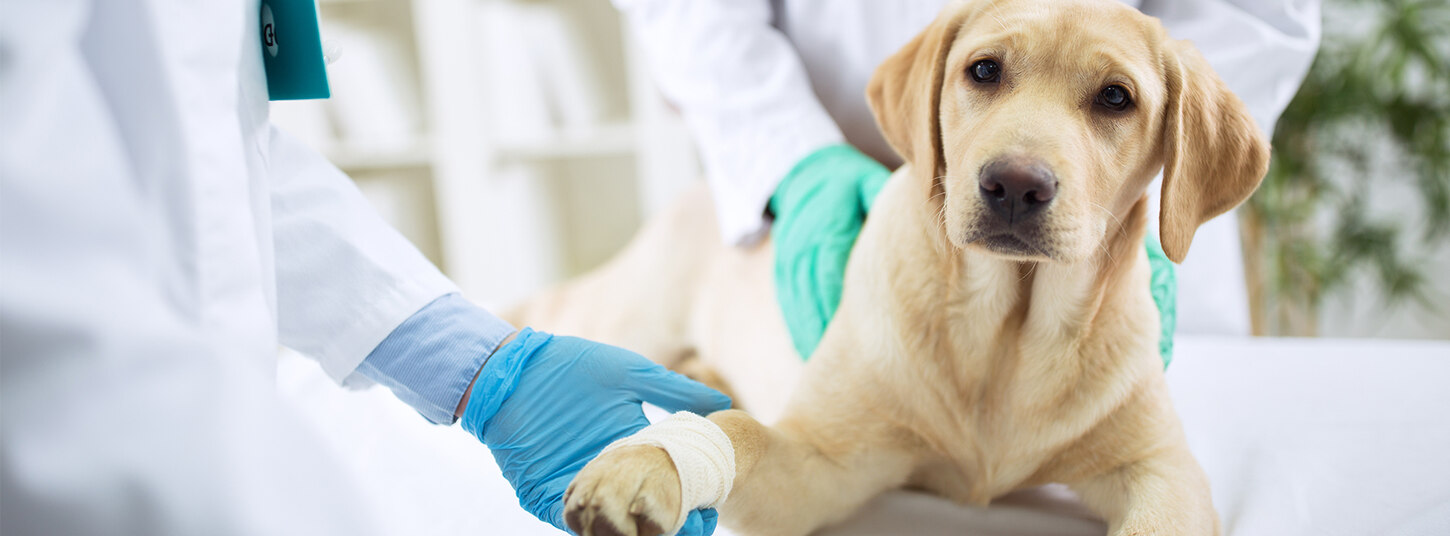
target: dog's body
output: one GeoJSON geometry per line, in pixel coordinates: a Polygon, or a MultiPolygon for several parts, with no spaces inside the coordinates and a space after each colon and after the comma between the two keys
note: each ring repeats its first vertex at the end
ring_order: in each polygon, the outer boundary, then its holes
{"type": "MultiPolygon", "coordinates": [[[[1215,534],[1219,529],[1206,478],[1189,451],[1167,393],[1157,350],[1158,321],[1142,244],[1147,227],[1146,186],[1166,160],[1161,233],[1169,257],[1181,261],[1197,225],[1244,200],[1263,175],[1268,149],[1246,112],[1192,51],[1167,40],[1157,22],[1113,3],[1081,2],[979,2],[951,6],[933,25],[878,70],[867,95],[887,137],[907,161],[882,191],[851,256],[841,306],[814,355],[804,364],[794,353],[774,298],[769,244],[743,251],[719,243],[704,194],[694,194],[651,225],[612,263],[529,304],[516,321],[621,345],[667,362],[691,355],[730,384],[741,407],[780,419],[770,428],[738,409],[710,415],[734,445],[737,472],[729,499],[720,509],[726,523],[745,534],[803,534],[841,518],[884,489],[921,487],[961,502],[983,504],[1016,489],[1051,482],[1067,483],[1108,520],[1112,534],[1215,534]],[[1130,106],[1114,105],[1109,84],[1134,96],[1130,106]]],[[[588,464],[571,487],[565,512],[572,528],[584,534],[647,534],[667,530],[680,501],[679,478],[664,450],[639,446],[617,449],[588,464]]]]}

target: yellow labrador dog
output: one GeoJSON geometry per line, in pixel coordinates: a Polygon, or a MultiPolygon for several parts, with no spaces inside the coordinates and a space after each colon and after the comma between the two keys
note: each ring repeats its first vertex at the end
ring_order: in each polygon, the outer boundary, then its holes
{"type": "MultiPolygon", "coordinates": [[[[794,354],[773,295],[770,245],[742,251],[719,243],[706,196],[697,193],[647,227],[621,255],[599,270],[535,300],[519,311],[515,321],[619,344],[668,363],[690,355],[730,385],[741,408],[709,415],[733,444],[736,472],[728,499],[719,509],[725,524],[745,535],[801,535],[841,519],[884,490],[910,486],[979,506],[1016,489],[1055,482],[1067,484],[1108,521],[1110,534],[1214,534],[1220,531],[1206,476],[1190,452],[1168,396],[1157,348],[1158,316],[1149,292],[1149,267],[1142,243],[1147,227],[1147,186],[1162,168],[1161,241],[1170,259],[1182,261],[1197,227],[1249,197],[1266,171],[1269,148],[1245,108],[1189,44],[1171,40],[1156,20],[1110,0],[980,0],[954,4],[876,71],[866,94],[881,129],[904,161],[880,195],[850,259],[840,309],[808,363],[794,354]]],[[[585,535],[650,535],[672,531],[681,502],[681,482],[668,454],[653,446],[630,446],[600,455],[577,476],[565,500],[570,528],[585,535]]]]}

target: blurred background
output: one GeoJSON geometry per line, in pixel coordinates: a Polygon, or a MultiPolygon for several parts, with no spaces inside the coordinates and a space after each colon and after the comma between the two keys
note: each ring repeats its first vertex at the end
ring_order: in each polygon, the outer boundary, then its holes
{"type": "MultiPolygon", "coordinates": [[[[509,304],[548,284],[597,266],[625,244],[642,222],[702,176],[688,131],[652,86],[636,44],[606,0],[321,0],[322,35],[330,56],[331,100],[273,103],[273,120],[323,151],[354,178],[374,205],[476,300],[493,307],[509,304]]],[[[1249,204],[1239,210],[1253,329],[1259,335],[1450,339],[1450,159],[1450,3],[1443,0],[1324,0],[1324,42],[1301,91],[1277,124],[1271,173],[1249,204]]]]}
{"type": "Polygon", "coordinates": [[[613,7],[605,0],[321,0],[324,45],[336,58],[329,66],[332,99],[273,103],[273,121],[320,149],[353,178],[376,207],[474,299],[494,307],[514,302],[547,284],[584,271],[604,261],[627,242],[641,222],[701,176],[687,132],[654,91],[613,7]]]}

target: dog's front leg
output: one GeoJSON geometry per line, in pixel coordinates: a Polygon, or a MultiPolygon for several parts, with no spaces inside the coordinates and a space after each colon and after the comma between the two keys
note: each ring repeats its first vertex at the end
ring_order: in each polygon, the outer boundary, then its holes
{"type": "MultiPolygon", "coordinates": [[[[861,413],[841,412],[847,404],[837,404],[812,413],[789,415],[773,428],[765,426],[743,411],[733,410],[714,413],[708,417],[730,438],[735,456],[736,472],[727,502],[719,507],[723,522],[743,535],[804,535],[817,528],[844,518],[873,496],[903,483],[912,468],[910,449],[901,445],[903,434],[882,430],[882,424],[868,421],[861,413]]],[[[670,457],[660,447],[632,446],[606,452],[587,465],[574,480],[566,497],[565,515],[571,528],[582,535],[627,535],[652,536],[672,530],[681,501],[681,480],[670,457]]]]}
{"type": "Polygon", "coordinates": [[[1109,522],[1109,536],[1165,535],[1214,536],[1221,534],[1220,521],[1214,508],[1207,476],[1184,444],[1163,449],[1146,458],[1117,468],[1109,472],[1072,485],[1090,507],[1094,509],[1109,522]]]}

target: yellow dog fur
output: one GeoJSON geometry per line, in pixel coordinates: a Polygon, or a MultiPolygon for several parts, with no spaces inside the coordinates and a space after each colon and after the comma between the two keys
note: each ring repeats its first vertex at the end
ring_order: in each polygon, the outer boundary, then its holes
{"type": "MultiPolygon", "coordinates": [[[[1160,236],[1169,258],[1182,262],[1197,226],[1245,200],[1265,174],[1269,147],[1244,107],[1189,44],[1171,40],[1157,21],[1110,0],[983,0],[952,3],[930,26],[877,69],[866,95],[882,131],[905,161],[879,196],[849,262],[841,306],[814,355],[804,364],[793,351],[774,300],[769,243],[745,251],[719,242],[706,194],[697,191],[651,224],[611,263],[530,302],[514,321],[617,344],[673,365],[685,358],[731,386],[739,408],[709,415],[732,439],[738,471],[721,521],[744,535],[802,535],[845,517],[878,493],[908,485],[981,506],[1013,490],[1054,482],[1067,484],[1108,521],[1109,534],[1218,534],[1219,525],[1205,474],[1190,452],[1167,392],[1157,348],[1158,316],[1149,292],[1149,269],[1142,245],[1148,217],[1146,188],[1162,168],[1160,236]],[[1044,215],[1041,255],[996,252],[973,235],[986,210],[976,175],[987,161],[1007,155],[1028,155],[1047,164],[1059,180],[1057,197],[1044,215]],[[1124,86],[1133,97],[1130,109],[1112,114],[1094,105],[1094,96],[1110,83],[1124,86]],[[1003,81],[993,89],[975,84],[966,69],[982,57],[1001,63],[1003,81]]],[[[679,477],[662,449],[642,446],[616,450],[593,461],[576,477],[565,499],[569,526],[584,535],[651,534],[665,531],[679,504],[679,477]]]]}

